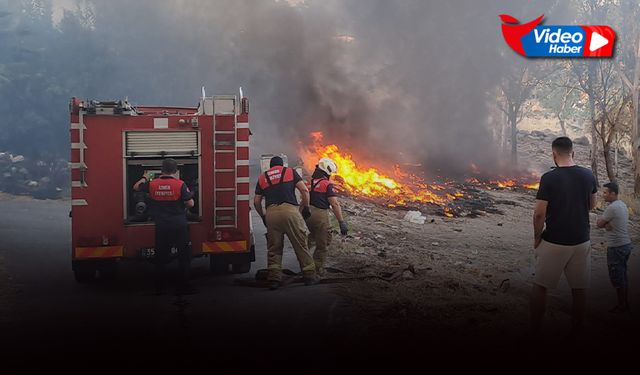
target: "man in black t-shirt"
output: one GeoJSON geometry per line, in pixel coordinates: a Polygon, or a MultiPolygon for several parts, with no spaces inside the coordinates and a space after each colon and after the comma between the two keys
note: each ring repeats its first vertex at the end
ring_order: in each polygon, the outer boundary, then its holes
{"type": "Polygon", "coordinates": [[[267,229],[268,262],[267,267],[267,279],[270,283],[269,288],[273,290],[279,288],[281,277],[282,258],[284,243],[284,234],[288,237],[293,247],[303,273],[305,285],[312,285],[317,283],[315,265],[307,245],[306,226],[304,220],[311,215],[309,208],[309,192],[302,179],[295,170],[283,166],[283,159],[277,156],[270,160],[270,169],[259,177],[255,192],[254,205],[257,212],[261,217],[267,229]],[[302,206],[299,210],[295,193],[295,189],[299,190],[302,200],[302,206]],[[266,216],[264,212],[262,206],[262,199],[266,200],[266,216]]]}
{"type": "Polygon", "coordinates": [[[557,167],[542,176],[536,198],[533,223],[534,231],[535,276],[531,299],[531,320],[533,332],[538,334],[545,311],[547,290],[556,287],[563,272],[572,290],[573,300],[573,325],[572,334],[577,334],[582,328],[585,313],[586,293],[590,278],[590,234],[589,211],[594,207],[597,190],[596,179],[590,170],[575,165],[572,141],[566,137],[559,137],[552,142],[552,150],[554,161],[557,167]]]}

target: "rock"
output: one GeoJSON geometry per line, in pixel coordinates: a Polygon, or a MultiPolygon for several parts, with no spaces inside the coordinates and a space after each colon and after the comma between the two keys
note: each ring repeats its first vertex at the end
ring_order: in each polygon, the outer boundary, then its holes
{"type": "Polygon", "coordinates": [[[437,242],[432,242],[431,245],[434,246],[439,246],[439,243],[437,242]]]}
{"type": "Polygon", "coordinates": [[[409,270],[404,270],[402,274],[402,279],[407,280],[415,279],[414,278],[414,274],[409,270]]]}
{"type": "Polygon", "coordinates": [[[536,130],[531,131],[531,136],[536,137],[540,139],[544,139],[546,136],[546,134],[544,132],[536,130]]]}
{"type": "Polygon", "coordinates": [[[29,180],[26,184],[28,185],[26,186],[32,187],[36,187],[38,186],[38,182],[37,181],[29,180]]]}
{"type": "Polygon", "coordinates": [[[18,156],[11,156],[11,160],[14,164],[15,163],[21,162],[25,160],[24,156],[20,155],[16,155],[18,156]]]}
{"type": "Polygon", "coordinates": [[[354,253],[359,254],[365,254],[365,253],[364,249],[358,249],[354,251],[356,252],[354,253]]]}
{"type": "Polygon", "coordinates": [[[419,224],[424,224],[426,217],[424,217],[420,211],[408,211],[406,215],[404,216],[404,220],[412,223],[419,224]]]}
{"type": "Polygon", "coordinates": [[[585,136],[581,136],[573,140],[574,145],[575,144],[588,146],[590,143],[589,139],[585,136]]]}
{"type": "Polygon", "coordinates": [[[503,280],[502,280],[498,288],[500,291],[505,292],[510,288],[510,279],[505,279],[503,280]]]}

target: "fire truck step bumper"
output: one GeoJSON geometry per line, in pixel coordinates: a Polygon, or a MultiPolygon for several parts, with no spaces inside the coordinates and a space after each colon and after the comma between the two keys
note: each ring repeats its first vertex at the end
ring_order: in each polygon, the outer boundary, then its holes
{"type": "Polygon", "coordinates": [[[246,252],[250,249],[247,248],[247,243],[246,239],[241,241],[227,241],[203,242],[202,247],[202,253],[218,253],[241,252],[246,252]]]}
{"type": "Polygon", "coordinates": [[[83,259],[110,258],[124,257],[124,246],[101,246],[99,247],[76,247],[74,250],[74,259],[78,260],[83,259]]]}

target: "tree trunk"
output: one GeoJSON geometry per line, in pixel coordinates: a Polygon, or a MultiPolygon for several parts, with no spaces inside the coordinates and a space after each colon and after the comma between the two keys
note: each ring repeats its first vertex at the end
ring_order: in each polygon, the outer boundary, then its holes
{"type": "Polygon", "coordinates": [[[501,118],[500,124],[501,122],[500,129],[500,140],[501,138],[500,147],[500,152],[502,153],[506,153],[506,137],[507,139],[506,131],[507,123],[506,125],[507,119],[503,112],[501,118]]]}
{"type": "Polygon", "coordinates": [[[619,171],[618,161],[619,155],[619,136],[620,135],[616,134],[616,142],[614,150],[614,167],[615,175],[616,179],[617,179],[619,171]]]}
{"type": "Polygon", "coordinates": [[[603,147],[603,152],[605,163],[606,170],[609,181],[614,182],[616,181],[616,177],[612,163],[611,156],[611,149],[610,144],[605,144],[603,147]]]}
{"type": "Polygon", "coordinates": [[[562,131],[563,136],[565,136],[566,138],[567,134],[565,125],[565,121],[564,120],[560,118],[559,121],[560,126],[562,131]]]}
{"type": "Polygon", "coordinates": [[[593,173],[595,177],[596,183],[599,187],[598,168],[598,136],[596,130],[596,125],[592,124],[591,134],[592,144],[592,148],[590,153],[591,161],[591,168],[593,173]]]}
{"type": "Polygon", "coordinates": [[[509,117],[509,121],[511,128],[511,152],[512,162],[514,167],[517,167],[518,163],[517,148],[517,115],[510,115],[509,117]]]}
{"type": "Polygon", "coordinates": [[[638,115],[639,95],[638,86],[633,90],[632,97],[632,152],[633,164],[634,186],[634,198],[640,198],[640,130],[638,122],[638,115]]]}
{"type": "Polygon", "coordinates": [[[595,66],[591,62],[587,65],[588,73],[588,83],[589,91],[587,92],[589,103],[591,126],[591,141],[592,147],[590,155],[592,172],[595,178],[597,186],[599,186],[598,173],[598,165],[597,161],[598,151],[598,140],[596,119],[595,112],[595,108],[596,104],[595,99],[594,85],[596,77],[595,66]]]}

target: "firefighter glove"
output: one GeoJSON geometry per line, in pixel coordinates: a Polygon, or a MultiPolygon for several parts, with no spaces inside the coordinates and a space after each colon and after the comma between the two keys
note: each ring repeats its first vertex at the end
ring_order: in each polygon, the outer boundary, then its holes
{"type": "Polygon", "coordinates": [[[345,221],[340,221],[339,224],[340,229],[340,233],[343,235],[347,235],[348,233],[348,229],[347,225],[345,221]]]}
{"type": "Polygon", "coordinates": [[[311,216],[311,214],[310,210],[308,206],[305,206],[302,210],[302,215],[305,221],[306,220],[311,216]]]}

